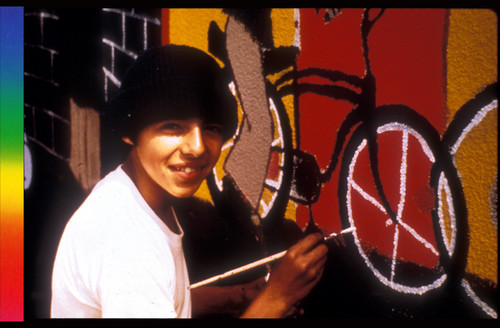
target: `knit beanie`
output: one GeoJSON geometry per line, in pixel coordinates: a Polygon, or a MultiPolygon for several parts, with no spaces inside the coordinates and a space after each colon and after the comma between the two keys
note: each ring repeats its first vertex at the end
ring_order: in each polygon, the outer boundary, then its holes
{"type": "Polygon", "coordinates": [[[107,114],[108,123],[114,132],[123,137],[128,137],[134,141],[140,131],[151,124],[165,120],[171,120],[199,118],[209,123],[217,123],[222,125],[224,142],[232,137],[237,127],[237,111],[236,102],[228,87],[229,80],[224,74],[218,63],[209,55],[199,49],[180,45],[164,45],[164,46],[147,49],[133,63],[126,72],[117,95],[110,101],[107,114]]]}

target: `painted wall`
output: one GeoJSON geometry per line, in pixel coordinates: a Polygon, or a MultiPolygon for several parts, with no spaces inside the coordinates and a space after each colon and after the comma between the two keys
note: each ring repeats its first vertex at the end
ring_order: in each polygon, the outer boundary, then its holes
{"type": "Polygon", "coordinates": [[[361,9],[143,9],[98,8],[74,11],[59,9],[25,9],[25,142],[32,161],[31,171],[25,173],[25,241],[32,246],[25,249],[25,317],[46,317],[50,269],[60,233],[66,221],[97,180],[117,163],[109,159],[118,150],[107,143],[105,129],[98,128],[106,103],[116,92],[127,66],[146,48],[166,43],[187,44],[212,54],[232,77],[231,89],[239,102],[240,127],[235,137],[227,143],[214,173],[195,195],[225,213],[225,219],[239,218],[246,228],[226,234],[227,222],[196,218],[192,234],[209,231],[220,244],[192,248],[193,277],[214,274],[236,263],[244,264],[261,255],[252,248],[252,234],[264,233],[267,244],[288,239],[295,226],[306,232],[316,228],[330,234],[353,226],[356,230],[328,243],[331,255],[322,281],[303,306],[308,317],[498,317],[497,247],[497,13],[487,9],[393,9],[365,11],[361,9]],[[238,257],[236,262],[224,261],[225,257],[238,257]]]}
{"type": "MultiPolygon", "coordinates": [[[[304,229],[311,219],[326,232],[337,232],[350,226],[356,226],[352,246],[359,249],[351,255],[364,261],[381,283],[401,293],[421,295],[440,287],[447,274],[421,279],[400,273],[408,262],[432,270],[458,270],[462,286],[488,315],[496,316],[497,303],[494,296],[488,303],[473,293],[481,294],[481,287],[497,291],[497,123],[496,84],[489,95],[478,95],[497,80],[497,16],[493,10],[433,9],[392,9],[371,11],[363,24],[364,9],[278,9],[249,12],[208,9],[164,9],[162,43],[180,43],[197,47],[211,53],[234,72],[235,92],[239,98],[243,117],[241,129],[219,164],[219,178],[230,176],[252,208],[258,208],[263,222],[277,219],[268,214],[271,208],[280,206],[279,188],[287,189],[286,179],[292,180],[290,196],[284,215],[304,229]],[[347,141],[357,139],[353,134],[355,124],[344,134],[342,129],[352,120],[362,125],[368,114],[359,107],[381,112],[391,106],[400,113],[380,114],[374,119],[375,124],[389,123],[385,132],[378,131],[378,161],[381,183],[396,220],[390,218],[371,173],[367,147],[356,147],[348,156],[358,158],[355,163],[346,156],[348,146],[342,144],[338,154],[334,153],[335,144],[342,136],[347,141]],[[278,81],[285,73],[305,71],[313,67],[321,69],[315,73],[335,76],[332,82],[321,76],[292,76],[278,81]],[[431,187],[432,167],[443,172],[436,188],[431,187]],[[262,94],[267,82],[271,87],[266,99],[262,94]],[[463,106],[477,96],[478,105],[463,106]],[[223,56],[217,46],[225,47],[227,52],[223,56]],[[385,258],[387,263],[381,264],[377,256],[385,258]],[[407,111],[418,114],[414,119],[407,111]],[[432,216],[433,208],[440,213],[432,216]],[[470,115],[458,115],[461,110],[470,115]]],[[[197,195],[210,200],[212,190],[208,186],[197,195]]]]}

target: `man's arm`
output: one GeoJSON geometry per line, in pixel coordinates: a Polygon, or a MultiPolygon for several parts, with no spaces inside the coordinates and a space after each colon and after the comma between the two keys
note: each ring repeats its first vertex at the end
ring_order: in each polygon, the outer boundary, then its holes
{"type": "Polygon", "coordinates": [[[241,315],[258,294],[266,282],[264,278],[261,278],[248,283],[229,286],[204,286],[197,288],[191,290],[192,308],[193,317],[203,317],[209,315],[227,315],[233,317],[237,317],[241,315]]]}

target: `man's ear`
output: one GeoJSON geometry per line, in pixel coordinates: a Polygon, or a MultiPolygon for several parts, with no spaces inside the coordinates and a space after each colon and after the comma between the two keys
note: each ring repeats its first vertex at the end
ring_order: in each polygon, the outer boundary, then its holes
{"type": "Polygon", "coordinates": [[[127,137],[122,137],[122,140],[127,144],[128,144],[132,146],[134,145],[131,139],[127,137]]]}

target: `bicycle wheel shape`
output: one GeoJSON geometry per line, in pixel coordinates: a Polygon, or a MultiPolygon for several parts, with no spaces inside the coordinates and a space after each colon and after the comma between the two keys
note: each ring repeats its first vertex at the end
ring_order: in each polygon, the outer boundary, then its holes
{"type": "Polygon", "coordinates": [[[420,295],[443,285],[447,279],[455,281],[456,272],[463,270],[463,264],[459,262],[464,259],[466,231],[461,184],[448,156],[443,155],[443,151],[438,134],[427,120],[409,108],[402,106],[385,106],[377,109],[374,121],[377,130],[378,164],[380,178],[387,198],[397,216],[395,222],[390,218],[378,196],[370,167],[367,138],[362,128],[355,131],[344,152],[339,183],[339,205],[343,228],[356,227],[355,233],[345,238],[362,257],[366,265],[380,282],[400,293],[420,295]]]}
{"type": "MultiPolygon", "coordinates": [[[[289,118],[284,104],[276,93],[272,85],[267,82],[267,87],[269,110],[271,114],[273,127],[273,140],[269,147],[268,155],[269,155],[268,169],[260,200],[258,212],[264,224],[269,225],[274,223],[284,216],[288,201],[288,197],[290,192],[292,168],[292,133],[289,118]]],[[[222,169],[223,164],[218,167],[214,168],[213,172],[207,179],[209,189],[216,206],[226,206],[223,202],[229,200],[233,202],[237,201],[241,198],[244,202],[244,191],[237,189],[231,182],[230,176],[222,169]],[[241,193],[240,198],[232,193],[241,193]]],[[[224,151],[228,152],[233,145],[230,143],[224,151]]],[[[236,205],[232,203],[232,207],[237,208],[244,204],[236,205]]],[[[237,143],[237,132],[235,138],[237,143]]]]}
{"type": "MultiPolygon", "coordinates": [[[[492,124],[486,122],[494,122],[494,116],[493,112],[498,111],[498,86],[496,82],[487,86],[473,98],[464,104],[455,114],[442,139],[449,149],[456,162],[456,160],[457,151],[464,153],[462,147],[481,147],[484,145],[478,145],[471,142],[467,142],[468,135],[476,129],[483,129],[485,124],[492,124]],[[465,140],[465,144],[461,143],[465,140]]],[[[464,276],[461,282],[461,284],[469,298],[487,315],[492,318],[498,318],[497,310],[498,294],[486,292],[469,277],[464,276]]],[[[496,236],[491,236],[489,240],[479,239],[474,238],[479,235],[471,229],[470,235],[471,250],[474,246],[476,254],[470,254],[468,260],[479,259],[484,254],[491,255],[491,241],[496,236]],[[478,244],[482,245],[479,248],[480,252],[478,254],[478,244]]],[[[485,185],[480,184],[476,185],[472,182],[476,179],[463,173],[462,178],[464,185],[464,192],[466,199],[470,199],[474,201],[473,197],[477,197],[477,193],[467,188],[467,184],[476,188],[485,185]]],[[[468,219],[470,223],[472,221],[477,228],[480,224],[485,224],[487,220],[492,219],[485,216],[478,220],[477,211],[476,209],[476,216],[470,215],[468,219]]],[[[455,163],[458,169],[464,168],[465,164],[463,160],[455,163]]],[[[473,161],[482,161],[482,158],[474,158],[473,161]]],[[[494,143],[491,147],[498,147],[494,143]]],[[[468,165],[473,164],[468,161],[468,165]]],[[[492,206],[491,203],[487,205],[492,206]]]]}

